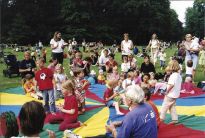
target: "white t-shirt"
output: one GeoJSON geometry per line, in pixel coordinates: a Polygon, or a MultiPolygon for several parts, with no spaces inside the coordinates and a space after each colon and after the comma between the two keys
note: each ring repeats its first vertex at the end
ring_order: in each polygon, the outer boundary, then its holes
{"type": "Polygon", "coordinates": [[[104,54],[100,56],[99,59],[99,65],[105,65],[105,64],[109,59],[109,58],[104,56],[104,54]]]}
{"type": "Polygon", "coordinates": [[[56,73],[55,72],[54,77],[56,84],[56,90],[62,90],[62,82],[66,80],[66,78],[67,78],[65,74],[62,74],[56,73]]]}
{"type": "Polygon", "coordinates": [[[128,71],[130,68],[130,63],[128,62],[126,63],[122,63],[121,66],[121,71],[124,72],[128,72],[128,71]]]}
{"type": "Polygon", "coordinates": [[[135,85],[135,82],[129,79],[125,79],[122,83],[123,90],[124,89],[125,89],[130,85],[135,85]]]}
{"type": "Polygon", "coordinates": [[[182,78],[180,74],[176,72],[175,72],[171,74],[169,79],[168,82],[167,90],[169,86],[170,88],[169,84],[171,85],[175,85],[174,86],[169,92],[167,96],[171,98],[178,98],[180,96],[180,92],[181,88],[182,78]]]}
{"type": "Polygon", "coordinates": [[[159,56],[159,57],[161,61],[165,61],[166,59],[166,53],[161,53],[160,51],[159,56]]]}
{"type": "Polygon", "coordinates": [[[128,40],[128,41],[123,40],[121,43],[122,49],[122,55],[128,55],[132,53],[132,50],[129,50],[132,48],[133,44],[132,40],[128,40]]]}
{"type": "Polygon", "coordinates": [[[159,41],[156,39],[154,40],[153,38],[151,41],[150,39],[151,47],[152,48],[157,48],[158,46],[159,41]]]}
{"type": "Polygon", "coordinates": [[[193,71],[193,69],[195,68],[186,66],[186,74],[188,75],[192,75],[193,71]]]}
{"type": "Polygon", "coordinates": [[[56,42],[54,39],[51,39],[50,44],[53,45],[55,46],[53,47],[58,46],[57,48],[53,49],[52,48],[52,52],[57,53],[62,53],[63,51],[63,47],[65,44],[64,40],[62,38],[61,40],[56,42]]]}

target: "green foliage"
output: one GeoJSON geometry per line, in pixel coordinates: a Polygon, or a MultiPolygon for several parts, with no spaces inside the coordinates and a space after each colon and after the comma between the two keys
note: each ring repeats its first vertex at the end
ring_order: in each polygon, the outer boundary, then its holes
{"type": "Polygon", "coordinates": [[[195,0],[194,3],[193,8],[188,8],[186,12],[186,27],[185,29],[186,33],[190,33],[198,37],[202,37],[201,38],[205,36],[204,30],[205,28],[204,29],[205,21],[205,0],[195,0]]]}
{"type": "Polygon", "coordinates": [[[181,22],[177,18],[176,13],[171,9],[169,0],[97,0],[3,0],[2,5],[3,9],[2,18],[2,33],[3,37],[2,38],[3,42],[16,42],[19,44],[23,44],[34,43],[40,40],[47,44],[55,31],[61,31],[65,40],[75,37],[80,41],[84,38],[88,41],[97,41],[101,40],[106,43],[112,43],[114,39],[119,42],[122,38],[122,34],[126,32],[130,34],[132,40],[137,44],[147,44],[148,41],[152,33],[157,33],[160,39],[170,41],[176,41],[181,39],[183,30],[181,22]]]}

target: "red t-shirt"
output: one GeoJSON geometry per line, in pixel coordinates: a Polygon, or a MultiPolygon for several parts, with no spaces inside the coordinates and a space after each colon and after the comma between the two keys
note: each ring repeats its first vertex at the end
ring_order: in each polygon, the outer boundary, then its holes
{"type": "Polygon", "coordinates": [[[80,58],[75,58],[73,61],[74,66],[77,67],[81,67],[82,69],[83,65],[83,60],[79,59],[80,58]]]}
{"type": "Polygon", "coordinates": [[[65,96],[64,99],[64,107],[62,107],[66,110],[68,110],[75,109],[75,113],[73,114],[69,114],[65,113],[65,115],[64,113],[65,117],[69,118],[73,117],[71,118],[76,119],[78,118],[78,103],[75,95],[70,95],[72,96],[65,96]]]}
{"type": "Polygon", "coordinates": [[[115,60],[112,62],[109,61],[109,59],[106,63],[106,66],[111,67],[113,67],[118,66],[117,62],[115,60]]]}
{"type": "Polygon", "coordinates": [[[112,96],[113,94],[113,89],[107,88],[104,93],[104,99],[105,101],[107,97],[108,98],[112,96]]]}
{"type": "Polygon", "coordinates": [[[53,81],[52,83],[53,77],[53,73],[51,69],[45,67],[41,69],[36,72],[35,77],[36,82],[37,80],[37,85],[39,86],[39,90],[48,90],[53,89],[53,81]]]}

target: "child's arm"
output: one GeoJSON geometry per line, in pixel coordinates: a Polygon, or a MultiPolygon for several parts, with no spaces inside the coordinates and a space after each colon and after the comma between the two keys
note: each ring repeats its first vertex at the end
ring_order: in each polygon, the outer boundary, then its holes
{"type": "Polygon", "coordinates": [[[168,87],[166,93],[169,93],[170,91],[174,86],[173,84],[168,84],[168,87]]]}
{"type": "Polygon", "coordinates": [[[75,113],[75,109],[72,109],[68,110],[64,109],[62,105],[60,105],[56,107],[61,111],[61,112],[69,114],[74,114],[75,113]]]}
{"type": "Polygon", "coordinates": [[[119,94],[115,93],[113,95],[108,98],[105,99],[106,102],[111,100],[116,96],[119,94]]]}

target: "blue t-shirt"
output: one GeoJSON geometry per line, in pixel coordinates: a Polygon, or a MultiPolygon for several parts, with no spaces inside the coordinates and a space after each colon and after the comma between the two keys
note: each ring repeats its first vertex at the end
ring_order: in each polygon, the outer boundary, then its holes
{"type": "Polygon", "coordinates": [[[152,107],[145,103],[140,105],[139,106],[128,113],[125,117],[123,121],[122,125],[119,130],[117,134],[117,138],[157,138],[157,130],[156,117],[154,112],[152,109],[152,107]]]}

